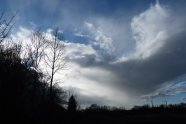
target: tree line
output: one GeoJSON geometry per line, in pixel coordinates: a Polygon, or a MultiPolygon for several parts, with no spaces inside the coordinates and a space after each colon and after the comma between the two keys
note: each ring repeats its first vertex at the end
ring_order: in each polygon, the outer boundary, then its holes
{"type": "Polygon", "coordinates": [[[58,28],[53,30],[53,34],[50,40],[46,38],[46,37],[39,28],[33,31],[29,39],[30,42],[28,44],[23,41],[13,41],[9,36],[14,25],[15,14],[11,18],[6,18],[4,12],[0,16],[0,114],[3,114],[5,116],[16,115],[20,115],[28,117],[32,115],[39,106],[46,104],[58,106],[65,109],[64,105],[70,103],[67,108],[71,111],[76,110],[77,102],[72,94],[70,98],[68,103],[66,92],[55,82],[55,76],[57,72],[65,68],[66,64],[63,54],[64,54],[65,47],[63,43],[59,38],[60,37],[58,28]],[[44,62],[47,68],[44,74],[43,70],[40,68],[44,62]]]}

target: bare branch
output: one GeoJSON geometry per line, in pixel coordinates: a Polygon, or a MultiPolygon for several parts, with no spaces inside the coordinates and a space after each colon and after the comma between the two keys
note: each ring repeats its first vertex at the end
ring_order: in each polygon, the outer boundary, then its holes
{"type": "MultiPolygon", "coordinates": [[[[50,74],[49,72],[50,80],[50,93],[52,94],[53,85],[55,84],[54,77],[56,73],[57,73],[64,68],[65,62],[66,64],[64,57],[63,58],[64,51],[64,47],[65,47],[63,43],[58,39],[59,33],[58,29],[56,28],[54,31],[53,37],[52,41],[48,42],[48,45],[47,50],[51,51],[50,52],[49,55],[46,55],[45,59],[46,64],[48,67],[50,71],[49,70],[50,74]]],[[[48,74],[48,71],[47,72],[48,74]]]]}
{"type": "Polygon", "coordinates": [[[4,41],[5,37],[6,39],[7,37],[10,33],[12,29],[12,28],[14,25],[14,23],[12,23],[16,15],[16,14],[11,17],[11,18],[7,20],[8,19],[5,19],[4,13],[1,13],[0,18],[0,44],[4,41]]]}

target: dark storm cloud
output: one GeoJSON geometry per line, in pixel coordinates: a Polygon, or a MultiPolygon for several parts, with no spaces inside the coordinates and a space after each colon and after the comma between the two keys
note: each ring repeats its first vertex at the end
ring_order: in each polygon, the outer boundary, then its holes
{"type": "MultiPolygon", "coordinates": [[[[111,64],[108,63],[108,61],[100,62],[91,61],[87,61],[87,63],[81,63],[79,64],[83,67],[90,65],[87,67],[97,67],[113,72],[111,73],[117,77],[115,81],[109,83],[111,84],[108,85],[113,85],[113,87],[117,87],[119,89],[127,91],[130,94],[136,95],[138,96],[151,93],[162,86],[165,82],[171,81],[185,74],[186,74],[186,31],[183,31],[172,36],[168,39],[166,41],[163,47],[161,47],[157,53],[147,58],[141,59],[133,59],[119,63],[111,64]]],[[[89,57],[87,55],[86,59],[91,60],[96,60],[91,57],[89,57]]],[[[106,85],[110,82],[105,82],[106,85]]],[[[91,75],[89,78],[93,79],[92,78],[91,75]]]]}
{"type": "Polygon", "coordinates": [[[146,94],[150,93],[161,86],[165,82],[173,80],[178,77],[186,73],[186,57],[185,59],[186,53],[186,39],[185,32],[186,31],[179,33],[167,39],[166,43],[157,53],[153,55],[148,58],[139,60],[140,59],[134,60],[132,60],[115,65],[117,69],[116,73],[119,77],[121,80],[120,84],[124,87],[128,87],[129,89],[133,89],[134,92],[141,94],[146,94]]]}

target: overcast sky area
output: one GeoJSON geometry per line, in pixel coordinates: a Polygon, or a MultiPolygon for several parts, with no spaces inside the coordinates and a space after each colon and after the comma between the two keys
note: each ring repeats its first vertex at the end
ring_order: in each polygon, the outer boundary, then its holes
{"type": "Polygon", "coordinates": [[[153,0],[0,0],[0,12],[4,12],[8,15],[17,13],[13,30],[10,37],[15,40],[20,40],[26,42],[27,38],[35,27],[41,27],[44,34],[51,35],[51,29],[57,27],[62,31],[64,38],[65,50],[65,58],[69,68],[55,77],[63,81],[61,86],[75,94],[80,104],[85,105],[89,105],[94,103],[102,105],[121,106],[129,108],[135,105],[139,105],[149,103],[152,99],[155,104],[164,104],[166,100],[170,103],[186,102],[186,14],[186,0],[161,0],[157,1],[153,0]]]}

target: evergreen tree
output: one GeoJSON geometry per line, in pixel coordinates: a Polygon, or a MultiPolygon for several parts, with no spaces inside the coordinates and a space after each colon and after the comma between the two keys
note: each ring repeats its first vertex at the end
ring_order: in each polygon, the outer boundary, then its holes
{"type": "Polygon", "coordinates": [[[71,111],[76,111],[77,109],[77,102],[73,94],[69,99],[68,104],[68,110],[71,111]]]}

